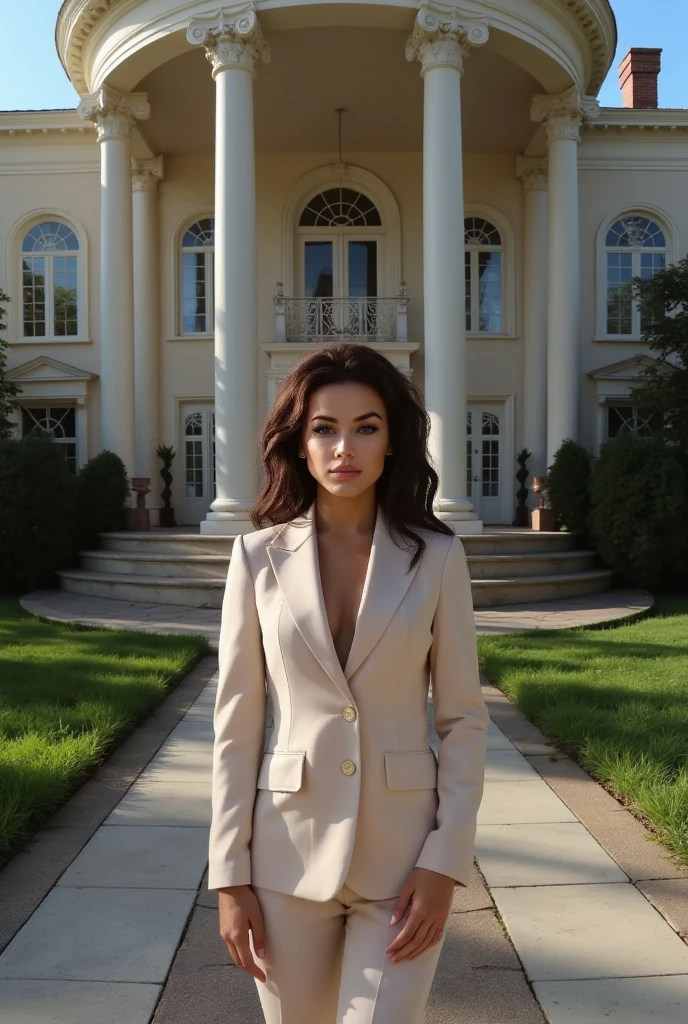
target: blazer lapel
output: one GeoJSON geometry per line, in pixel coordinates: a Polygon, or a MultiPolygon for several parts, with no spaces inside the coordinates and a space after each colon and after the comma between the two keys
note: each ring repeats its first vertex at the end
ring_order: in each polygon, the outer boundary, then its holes
{"type": "Polygon", "coordinates": [[[351,646],[344,669],[340,665],[328,623],[320,576],[313,504],[302,518],[284,526],[267,548],[271,564],[286,603],[300,633],[313,654],[346,699],[351,699],[348,681],[377,644],[402,601],[415,575],[418,565],[407,573],[412,549],[397,546],[389,533],[380,506],[377,513],[369,562],[351,646]]]}
{"type": "Polygon", "coordinates": [[[382,509],[378,507],[369,564],[359,609],[351,648],[344,669],[345,679],[349,680],[378,643],[402,601],[416,573],[419,563],[409,572],[408,567],[413,549],[406,545],[399,547],[392,538],[385,523],[382,509]]]}

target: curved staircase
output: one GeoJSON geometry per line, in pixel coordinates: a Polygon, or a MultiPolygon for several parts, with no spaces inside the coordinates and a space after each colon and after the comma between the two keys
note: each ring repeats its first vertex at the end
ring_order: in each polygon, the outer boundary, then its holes
{"type": "MultiPolygon", "coordinates": [[[[221,606],[233,538],[199,534],[195,528],[157,529],[145,533],[125,532],[103,534],[100,550],[81,552],[81,568],[59,571],[61,588],[78,594],[130,601],[212,608],[221,606]]],[[[530,603],[584,596],[609,589],[614,575],[612,571],[596,567],[596,554],[591,551],[576,549],[576,537],[565,533],[548,533],[497,527],[487,529],[483,535],[462,537],[468,558],[475,609],[518,603],[530,603]]]]}

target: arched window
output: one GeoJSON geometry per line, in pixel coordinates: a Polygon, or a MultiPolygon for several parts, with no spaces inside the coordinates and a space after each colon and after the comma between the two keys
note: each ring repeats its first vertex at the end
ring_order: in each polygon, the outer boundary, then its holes
{"type": "Polygon", "coordinates": [[[54,407],[22,407],[22,432],[23,436],[42,430],[50,433],[55,441],[61,445],[65,457],[70,468],[75,472],[77,461],[76,411],[74,406],[54,407]]]}
{"type": "Polygon", "coordinates": [[[24,338],[44,338],[49,341],[79,335],[78,310],[78,276],[79,242],[73,230],[65,223],[54,220],[47,220],[36,224],[27,231],[22,241],[21,252],[22,284],[22,329],[24,338]]]}
{"type": "Polygon", "coordinates": [[[632,279],[636,277],[651,279],[658,270],[665,268],[668,248],[665,232],[656,222],[641,214],[627,214],[615,221],[607,230],[605,242],[606,292],[606,334],[614,336],[640,337],[643,328],[639,306],[633,299],[632,279]]]}
{"type": "Polygon", "coordinates": [[[503,258],[504,248],[501,233],[491,222],[482,217],[472,216],[465,219],[465,272],[466,330],[470,333],[502,334],[504,330],[504,273],[503,258]]]}
{"type": "Polygon", "coordinates": [[[214,306],[213,283],[214,261],[214,217],[207,217],[198,220],[187,228],[182,236],[181,257],[181,333],[185,335],[190,334],[208,334],[214,330],[214,306]]]}
{"type": "Polygon", "coordinates": [[[302,212],[299,222],[299,227],[380,227],[382,222],[379,212],[372,201],[360,191],[344,187],[334,187],[319,193],[308,202],[302,212]]]}

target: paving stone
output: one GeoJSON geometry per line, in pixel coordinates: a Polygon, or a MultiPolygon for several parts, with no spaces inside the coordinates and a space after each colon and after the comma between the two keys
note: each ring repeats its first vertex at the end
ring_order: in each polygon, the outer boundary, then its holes
{"type": "Polygon", "coordinates": [[[0,1019],[3,1024],[124,1024],[148,1024],[161,990],[161,985],[43,980],[14,980],[4,979],[0,988],[0,1019]]]}
{"type": "Polygon", "coordinates": [[[205,783],[146,781],[142,780],[134,784],[106,820],[104,824],[123,826],[133,825],[182,826],[200,827],[209,826],[211,818],[211,804],[210,787],[205,783]]]}
{"type": "Polygon", "coordinates": [[[492,895],[531,981],[570,980],[688,973],[688,948],[638,890],[627,882],[614,884],[570,885],[493,889],[492,895]]]}
{"type": "Polygon", "coordinates": [[[157,755],[150,762],[148,766],[141,774],[140,779],[169,782],[193,782],[210,784],[212,773],[212,761],[213,749],[212,742],[208,740],[189,740],[176,737],[167,740],[157,755]]]}
{"type": "Polygon", "coordinates": [[[443,948],[428,1002],[426,1024],[455,1024],[459,1021],[474,1024],[542,1024],[543,1017],[521,971],[518,959],[494,912],[480,911],[475,913],[451,915],[443,948]]]}
{"type": "Polygon", "coordinates": [[[478,825],[530,823],[553,821],[576,821],[575,817],[543,780],[515,782],[485,783],[483,797],[478,816],[478,825]]]}
{"type": "Polygon", "coordinates": [[[501,730],[490,720],[487,732],[487,750],[503,750],[512,751],[515,749],[513,745],[501,730]]]}
{"type": "Polygon", "coordinates": [[[482,910],[494,910],[494,905],[483,879],[477,868],[473,864],[467,887],[455,886],[453,894],[451,908],[451,913],[461,913],[482,910]]]}
{"type": "Polygon", "coordinates": [[[652,881],[641,881],[637,883],[638,889],[645,894],[650,901],[675,930],[688,942],[688,879],[663,879],[652,881]]]}
{"type": "Polygon", "coordinates": [[[219,934],[217,912],[197,905],[191,918],[182,943],[173,962],[167,984],[153,1020],[153,1024],[187,1024],[191,1021],[201,1021],[205,1024],[264,1024],[254,978],[233,964],[226,947],[219,934]]]}
{"type": "Polygon", "coordinates": [[[483,873],[490,887],[530,886],[606,882],[627,882],[627,877],[579,822],[478,826],[476,840],[476,855],[483,873]]]}
{"type": "Polygon", "coordinates": [[[159,983],[164,981],[195,897],[193,891],[58,887],[54,888],[0,957],[0,977],[64,980],[159,983]]]}
{"type": "Polygon", "coordinates": [[[212,718],[196,718],[183,719],[172,731],[169,735],[169,740],[183,740],[205,742],[212,744],[214,737],[212,718]]]}
{"type": "Polygon", "coordinates": [[[556,750],[555,746],[539,728],[528,720],[501,690],[489,683],[485,677],[481,677],[486,704],[492,720],[518,751],[525,755],[549,754],[556,750]]]}
{"type": "Polygon", "coordinates": [[[158,889],[191,889],[195,892],[207,864],[209,828],[129,826],[102,826],[59,880],[59,886],[80,886],[158,889]]]}
{"type": "Polygon", "coordinates": [[[521,754],[513,748],[509,750],[488,750],[486,754],[485,781],[491,783],[525,781],[531,781],[540,779],[538,774],[521,754]]]}
{"type": "Polygon", "coordinates": [[[564,756],[554,761],[549,758],[529,757],[529,761],[632,880],[688,878],[688,865],[678,864],[664,847],[654,841],[642,824],[574,762],[564,756]]]}
{"type": "Polygon", "coordinates": [[[646,1024],[649,1020],[660,1024],[685,1024],[688,1004],[688,975],[669,977],[611,979],[588,981],[541,982],[534,985],[536,995],[546,1013],[549,1024],[646,1024]]]}

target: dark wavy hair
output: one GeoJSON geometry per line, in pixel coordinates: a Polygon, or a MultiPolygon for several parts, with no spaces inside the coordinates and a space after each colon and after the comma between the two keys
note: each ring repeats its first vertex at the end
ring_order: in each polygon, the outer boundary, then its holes
{"type": "Polygon", "coordinates": [[[426,544],[414,527],[450,535],[454,531],[433,513],[433,502],[438,486],[438,477],[428,458],[427,443],[430,421],[417,388],[382,354],[362,344],[342,343],[318,348],[295,364],[279,387],[260,434],[259,440],[264,476],[260,491],[251,509],[250,518],[256,528],[289,522],[303,515],[315,500],[318,485],[308,470],[306,461],[298,457],[304,420],[311,395],[322,386],[352,382],[367,385],[377,393],[385,405],[393,454],[386,457],[384,470],[376,484],[376,496],[389,528],[416,547],[409,567],[419,561],[426,544]]]}

